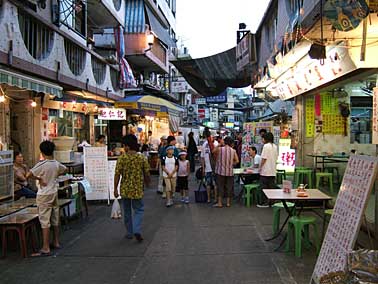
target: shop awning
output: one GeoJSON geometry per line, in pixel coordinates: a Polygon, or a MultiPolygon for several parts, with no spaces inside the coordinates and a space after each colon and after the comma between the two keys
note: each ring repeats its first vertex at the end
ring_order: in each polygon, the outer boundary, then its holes
{"type": "Polygon", "coordinates": [[[236,47],[218,54],[207,57],[196,59],[177,60],[171,61],[190,85],[193,88],[199,93],[204,96],[215,96],[219,94],[228,87],[239,88],[246,87],[251,84],[251,71],[249,70],[237,71],[236,64],[236,47]]]}
{"type": "Polygon", "coordinates": [[[5,84],[17,87],[21,89],[24,89],[37,92],[41,92],[46,94],[50,94],[57,97],[62,97],[62,92],[63,88],[55,84],[50,83],[28,76],[9,71],[1,69],[0,72],[0,84],[5,84]]]}
{"type": "Polygon", "coordinates": [[[175,47],[176,43],[170,38],[168,29],[163,27],[163,26],[150,8],[146,5],[145,5],[143,0],[130,0],[126,1],[125,26],[125,33],[146,33],[146,25],[147,23],[152,31],[153,31],[160,41],[169,46],[175,47]]]}
{"type": "Polygon", "coordinates": [[[128,96],[119,101],[115,102],[115,107],[122,107],[128,109],[141,110],[145,110],[151,112],[155,112],[156,114],[161,113],[166,113],[170,115],[176,116],[180,116],[180,113],[184,111],[184,109],[166,100],[161,98],[148,95],[144,95],[140,95],[128,96]]]}

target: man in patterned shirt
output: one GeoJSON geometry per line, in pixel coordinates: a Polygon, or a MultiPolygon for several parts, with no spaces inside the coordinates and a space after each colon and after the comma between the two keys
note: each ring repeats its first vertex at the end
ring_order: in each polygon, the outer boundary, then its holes
{"type": "Polygon", "coordinates": [[[134,135],[129,134],[124,137],[122,142],[124,146],[126,153],[117,160],[114,179],[114,195],[116,199],[119,196],[117,188],[121,177],[120,193],[122,200],[124,212],[124,221],[127,232],[126,238],[132,239],[134,235],[139,243],[143,240],[141,233],[141,227],[144,211],[143,194],[144,196],[144,182],[149,182],[149,165],[145,156],[138,154],[138,148],[139,150],[137,139],[134,135]],[[132,208],[135,214],[132,215],[132,208]]]}

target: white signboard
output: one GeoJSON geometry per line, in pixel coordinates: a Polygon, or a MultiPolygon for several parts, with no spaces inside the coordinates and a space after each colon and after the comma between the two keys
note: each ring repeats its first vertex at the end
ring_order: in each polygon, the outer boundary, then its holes
{"type": "MultiPolygon", "coordinates": [[[[110,199],[113,200],[115,199],[114,194],[114,177],[117,160],[109,160],[108,163],[108,179],[109,191],[110,199]]],[[[120,183],[119,181],[118,188],[118,192],[120,195],[120,183]]],[[[120,180],[121,182],[121,179],[120,180]]]]}
{"type": "Polygon", "coordinates": [[[378,105],[377,107],[378,101],[378,88],[376,87],[374,88],[373,97],[373,105],[372,124],[372,144],[378,144],[378,113],[377,115],[378,109],[378,105]]]}
{"type": "Polygon", "coordinates": [[[87,200],[109,200],[108,175],[107,147],[84,147],[84,175],[87,180],[91,186],[92,191],[87,193],[87,200]]]}
{"type": "Polygon", "coordinates": [[[188,91],[188,83],[185,81],[173,81],[175,82],[171,82],[171,92],[176,93],[184,93],[188,91]]]}
{"type": "Polygon", "coordinates": [[[377,172],[378,158],[366,156],[351,155],[347,166],[336,202],[321,249],[313,274],[312,278],[316,283],[320,283],[321,277],[333,272],[345,271],[347,264],[347,256],[354,248],[355,242],[357,238],[361,222],[373,184],[376,178],[377,172]]]}
{"type": "Polygon", "coordinates": [[[98,111],[98,119],[103,120],[126,120],[126,109],[122,108],[99,108],[98,111]]]}
{"type": "Polygon", "coordinates": [[[196,98],[195,101],[196,104],[199,105],[206,105],[206,98],[196,98]]]}
{"type": "Polygon", "coordinates": [[[304,93],[326,83],[327,83],[348,73],[355,70],[356,67],[349,54],[348,48],[344,47],[327,47],[327,57],[322,65],[320,60],[311,59],[308,55],[304,58],[296,63],[297,64],[285,72],[276,79],[276,83],[271,83],[266,89],[271,92],[273,96],[276,96],[283,100],[286,100],[304,93]]]}
{"type": "Polygon", "coordinates": [[[287,172],[294,172],[295,164],[295,149],[291,149],[290,147],[291,143],[291,139],[279,139],[279,152],[277,164],[277,169],[282,169],[286,171],[287,172]]]}

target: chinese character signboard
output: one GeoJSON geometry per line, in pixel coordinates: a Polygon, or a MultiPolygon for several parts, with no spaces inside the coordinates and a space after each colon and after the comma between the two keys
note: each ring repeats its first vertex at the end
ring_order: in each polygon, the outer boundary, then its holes
{"type": "Polygon", "coordinates": [[[279,152],[277,164],[277,169],[282,169],[286,171],[287,172],[294,172],[295,164],[295,149],[291,149],[290,147],[291,143],[291,139],[280,139],[279,142],[279,152]]]}
{"type": "Polygon", "coordinates": [[[373,99],[373,108],[372,127],[372,144],[378,144],[378,117],[377,113],[378,109],[377,105],[378,103],[378,87],[374,88],[373,99]]]}
{"type": "Polygon", "coordinates": [[[346,271],[348,254],[354,249],[360,226],[374,182],[376,178],[378,166],[378,158],[374,157],[366,156],[351,155],[348,162],[340,189],[321,249],[313,274],[312,279],[317,283],[321,283],[320,279],[325,276],[333,272],[346,271]]]}
{"type": "Polygon", "coordinates": [[[98,111],[98,119],[105,120],[126,120],[126,110],[122,108],[99,108],[98,111]]]}
{"type": "Polygon", "coordinates": [[[212,96],[206,97],[206,101],[207,105],[209,103],[217,104],[218,103],[226,103],[227,101],[227,90],[226,90],[220,94],[216,96],[212,96]]]}

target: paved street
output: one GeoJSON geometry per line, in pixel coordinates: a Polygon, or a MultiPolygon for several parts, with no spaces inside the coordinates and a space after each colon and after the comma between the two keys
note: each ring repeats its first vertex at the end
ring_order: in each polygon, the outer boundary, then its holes
{"type": "MultiPolygon", "coordinates": [[[[147,283],[255,283],[309,283],[316,257],[314,250],[304,252],[305,258],[296,259],[293,254],[285,254],[282,249],[278,252],[273,252],[281,240],[266,243],[263,239],[271,235],[272,209],[247,208],[236,203],[230,208],[216,209],[204,204],[181,205],[177,203],[173,208],[165,208],[163,200],[154,191],[158,179],[154,178],[154,185],[146,191],[145,202],[145,214],[143,235],[146,240],[140,244],[135,241],[124,238],[125,232],[122,221],[109,219],[111,207],[103,204],[94,204],[90,206],[90,215],[88,219],[72,221],[69,229],[62,234],[63,249],[57,252],[55,257],[22,260],[15,252],[5,259],[0,260],[0,278],[2,283],[126,283],[132,284],[147,283]]],[[[191,188],[197,188],[193,180],[191,188]]]]}

